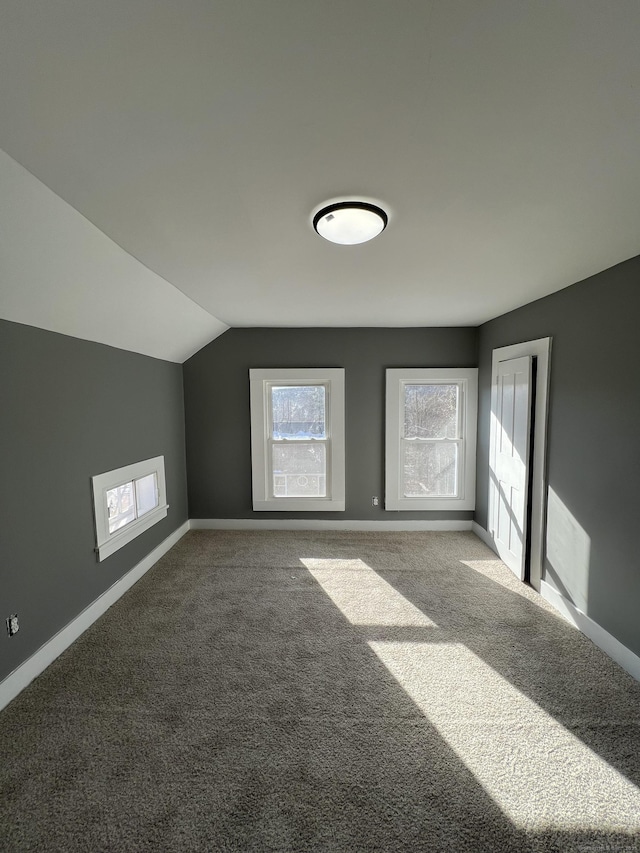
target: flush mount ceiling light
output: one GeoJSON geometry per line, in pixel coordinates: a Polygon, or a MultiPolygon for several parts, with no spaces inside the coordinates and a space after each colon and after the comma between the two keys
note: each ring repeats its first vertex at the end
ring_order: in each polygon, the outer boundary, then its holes
{"type": "Polygon", "coordinates": [[[352,245],[362,243],[374,238],[384,230],[388,221],[387,213],[377,205],[368,202],[356,201],[340,201],[323,206],[313,217],[313,227],[320,236],[332,242],[345,245],[352,245]]]}

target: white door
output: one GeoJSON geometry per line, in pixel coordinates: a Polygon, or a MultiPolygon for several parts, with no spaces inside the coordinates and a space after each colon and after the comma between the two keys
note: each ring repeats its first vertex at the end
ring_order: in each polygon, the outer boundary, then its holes
{"type": "Polygon", "coordinates": [[[523,581],[525,574],[527,510],[529,473],[531,409],[531,389],[532,357],[526,356],[499,362],[495,377],[493,416],[495,420],[492,432],[491,465],[490,474],[494,481],[493,534],[498,553],[505,564],[523,581]]]}

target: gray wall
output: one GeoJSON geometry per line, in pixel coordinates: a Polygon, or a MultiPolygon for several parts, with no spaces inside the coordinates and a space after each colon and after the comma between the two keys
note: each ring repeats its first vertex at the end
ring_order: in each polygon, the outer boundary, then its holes
{"type": "Polygon", "coordinates": [[[184,444],[184,416],[181,366],[22,325],[0,320],[0,614],[0,681],[186,520],[187,514],[184,444]],[[165,455],[169,516],[103,562],[96,562],[90,476],[160,454],[165,455]],[[3,620],[14,611],[20,615],[20,631],[9,639],[3,620]]]}
{"type": "Polygon", "coordinates": [[[189,508],[190,518],[268,518],[403,519],[472,518],[470,512],[385,512],[382,506],[372,508],[371,497],[377,494],[384,503],[384,396],[385,368],[417,366],[440,367],[474,367],[477,363],[477,330],[468,328],[392,329],[349,329],[231,329],[184,363],[189,508]],[[346,511],[342,513],[256,513],[252,512],[250,438],[249,369],[263,367],[344,367],[346,371],[346,511]]]}
{"type": "Polygon", "coordinates": [[[548,437],[548,482],[568,511],[567,517],[584,529],[590,541],[588,567],[554,565],[545,560],[546,579],[633,652],[640,655],[640,548],[636,527],[640,518],[640,333],[640,256],[480,326],[479,351],[480,383],[478,468],[476,522],[487,527],[489,429],[491,356],[493,348],[552,335],[550,405],[548,437]]]}

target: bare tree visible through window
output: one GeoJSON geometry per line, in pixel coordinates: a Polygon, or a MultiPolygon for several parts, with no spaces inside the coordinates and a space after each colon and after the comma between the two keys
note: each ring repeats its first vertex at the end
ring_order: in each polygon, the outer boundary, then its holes
{"type": "Polygon", "coordinates": [[[106,494],[107,496],[107,503],[109,527],[110,535],[136,518],[136,513],[134,501],[134,492],[133,481],[131,481],[108,490],[106,494]]]}
{"type": "Polygon", "coordinates": [[[320,438],[326,438],[325,388],[321,385],[311,386],[292,386],[274,386],[271,390],[273,434],[274,438],[304,439],[309,437],[320,438]]]}
{"type": "Polygon", "coordinates": [[[458,441],[460,437],[459,388],[457,384],[405,384],[404,389],[403,468],[404,493],[405,497],[434,496],[455,496],[457,489],[458,441]]]}
{"type": "Polygon", "coordinates": [[[326,497],[326,475],[327,457],[325,441],[327,437],[326,422],[326,388],[322,385],[288,385],[284,386],[272,386],[271,392],[272,438],[274,442],[272,449],[273,493],[275,497],[326,497]]]}
{"type": "Polygon", "coordinates": [[[156,508],[159,498],[158,493],[156,472],[109,489],[106,493],[109,527],[110,535],[156,508]]]}

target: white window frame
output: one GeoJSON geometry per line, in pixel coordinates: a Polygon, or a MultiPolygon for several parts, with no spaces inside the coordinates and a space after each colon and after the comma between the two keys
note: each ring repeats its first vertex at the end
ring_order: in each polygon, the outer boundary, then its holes
{"type": "Polygon", "coordinates": [[[169,507],[166,501],[166,486],[164,456],[159,456],[91,477],[92,483],[96,538],[96,554],[99,562],[118,550],[165,517],[169,507]],[[125,525],[112,533],[109,533],[109,515],[107,501],[107,492],[111,489],[152,474],[156,474],[158,505],[148,512],[125,525]]]}
{"type": "Polygon", "coordinates": [[[304,368],[268,369],[250,369],[251,438],[253,511],[345,511],[345,407],[344,400],[345,372],[343,368],[304,368]],[[324,385],[326,389],[325,406],[327,425],[327,458],[327,496],[322,498],[314,497],[275,497],[272,493],[272,476],[269,451],[270,431],[269,389],[275,385],[324,385]]]}
{"type": "Polygon", "coordinates": [[[385,457],[386,463],[385,510],[397,511],[402,510],[416,511],[433,510],[474,510],[475,504],[476,451],[478,368],[415,368],[397,369],[386,370],[386,426],[385,457]],[[437,496],[431,497],[407,497],[403,495],[402,437],[404,420],[404,385],[421,384],[457,384],[460,390],[461,424],[457,495],[450,497],[437,496]]]}

